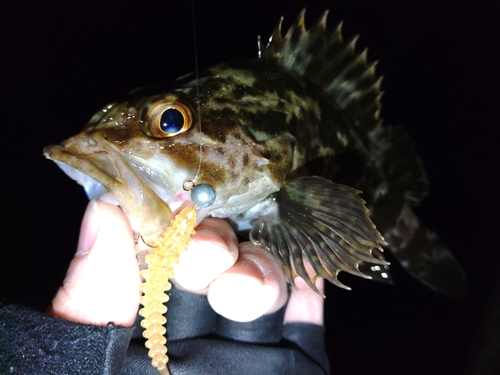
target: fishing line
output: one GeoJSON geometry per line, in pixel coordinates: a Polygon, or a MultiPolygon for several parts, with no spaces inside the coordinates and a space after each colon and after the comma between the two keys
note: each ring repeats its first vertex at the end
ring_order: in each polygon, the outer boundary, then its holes
{"type": "MultiPolygon", "coordinates": [[[[202,121],[201,114],[200,94],[199,75],[198,55],[197,42],[196,24],[195,9],[195,0],[192,0],[192,10],[193,32],[193,41],[195,64],[195,73],[197,96],[197,102],[198,118],[199,122],[198,125],[198,129],[201,136],[202,121]]],[[[198,168],[194,178],[191,183],[196,184],[197,179],[199,178],[199,174],[201,169],[202,159],[202,142],[200,139],[199,146],[199,159],[198,168]]]]}
{"type": "MultiPolygon", "coordinates": [[[[183,189],[191,192],[191,198],[197,207],[205,208],[210,206],[216,201],[216,193],[214,188],[208,184],[196,184],[197,179],[200,177],[200,173],[202,162],[203,143],[200,139],[199,146],[199,159],[198,168],[194,178],[190,180],[185,181],[183,185],[183,189]]],[[[201,114],[200,92],[199,73],[198,55],[196,26],[195,7],[195,0],[192,0],[192,10],[193,32],[193,40],[195,64],[196,96],[199,123],[198,124],[198,130],[201,138],[202,121],[201,114]]]]}

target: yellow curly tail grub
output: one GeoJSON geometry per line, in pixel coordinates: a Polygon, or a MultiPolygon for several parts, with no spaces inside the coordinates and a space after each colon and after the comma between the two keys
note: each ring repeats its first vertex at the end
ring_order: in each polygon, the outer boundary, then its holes
{"type": "Polygon", "coordinates": [[[192,208],[185,208],[173,219],[170,226],[165,229],[159,239],[155,241],[153,251],[144,258],[149,267],[140,272],[145,281],[141,286],[142,296],[141,303],[144,307],[138,312],[143,318],[141,325],[145,330],[142,335],[147,339],[145,345],[149,350],[148,356],[152,358],[152,365],[158,369],[162,375],[169,375],[167,364],[168,360],[165,334],[167,329],[163,326],[166,322],[165,314],[168,309],[164,304],[169,298],[165,291],[171,290],[171,285],[168,280],[174,276],[174,266],[178,261],[180,254],[185,251],[191,235],[195,233],[194,228],[196,221],[196,211],[192,208]]]}

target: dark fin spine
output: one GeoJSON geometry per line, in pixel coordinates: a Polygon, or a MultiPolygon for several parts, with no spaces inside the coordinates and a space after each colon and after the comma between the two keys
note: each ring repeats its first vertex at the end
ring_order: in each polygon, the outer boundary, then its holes
{"type": "MultiPolygon", "coordinates": [[[[297,221],[293,216],[289,218],[291,224],[298,228],[302,236],[308,239],[308,246],[304,246],[305,254],[316,254],[316,256],[309,255],[308,258],[317,275],[326,279],[338,286],[350,291],[350,288],[341,283],[337,277],[340,271],[350,272],[355,266],[351,265],[339,255],[338,251],[332,246],[332,241],[330,241],[328,236],[332,234],[328,230],[326,234],[316,225],[303,221],[297,221]],[[334,273],[332,270],[336,270],[334,273]]],[[[356,273],[357,276],[366,278],[368,276],[356,273]]]]}
{"type": "MultiPolygon", "coordinates": [[[[310,28],[312,36],[313,39],[317,39],[318,37],[326,32],[327,28],[327,19],[329,12],[327,8],[321,15],[311,26],[310,28]]],[[[305,8],[303,11],[305,16],[305,8]]]]}
{"type": "Polygon", "coordinates": [[[293,43],[297,43],[297,42],[306,32],[305,24],[304,19],[305,13],[305,9],[303,9],[299,14],[295,21],[292,25],[287,32],[285,36],[285,40],[290,39],[293,43]]]}
{"type": "Polygon", "coordinates": [[[295,285],[294,284],[292,273],[293,268],[290,262],[291,257],[285,242],[282,235],[280,231],[275,231],[271,230],[262,222],[258,224],[258,228],[256,227],[255,233],[258,233],[258,236],[253,241],[262,244],[270,244],[266,247],[276,258],[281,260],[286,279],[291,285],[295,285]]]}
{"type": "Polygon", "coordinates": [[[315,284],[317,278],[322,277],[343,288],[349,289],[338,280],[339,272],[344,271],[360,277],[387,282],[391,280],[381,280],[380,272],[372,267],[386,271],[387,263],[378,250],[386,243],[369,218],[363,201],[356,190],[318,177],[304,177],[293,180],[289,180],[275,196],[269,198],[270,202],[265,215],[261,216],[250,232],[250,238],[254,243],[262,246],[271,251],[282,264],[289,281],[296,275],[301,276],[312,289],[317,291],[315,284]]]}

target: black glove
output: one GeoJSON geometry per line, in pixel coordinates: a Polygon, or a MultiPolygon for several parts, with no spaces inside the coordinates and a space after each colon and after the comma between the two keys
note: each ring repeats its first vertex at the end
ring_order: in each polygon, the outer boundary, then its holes
{"type": "MultiPolygon", "coordinates": [[[[174,288],[169,292],[171,298],[168,304],[167,321],[168,352],[169,360],[168,366],[172,375],[191,374],[236,374],[240,375],[251,374],[309,374],[328,374],[329,370],[328,362],[324,346],[324,327],[318,325],[301,323],[283,324],[283,318],[286,306],[276,312],[247,323],[234,322],[216,314],[209,305],[206,296],[193,294],[174,288]]],[[[124,363],[122,374],[132,374],[157,375],[158,373],[151,365],[142,337],[142,329],[137,319],[136,329],[124,363]]]]}
{"type": "MultiPolygon", "coordinates": [[[[172,375],[189,374],[253,374],[328,374],[328,362],[324,347],[324,328],[318,325],[297,323],[283,325],[284,307],[278,311],[247,323],[234,322],[217,315],[209,306],[206,296],[188,293],[174,288],[170,292],[171,299],[167,316],[169,368],[172,375]]],[[[152,367],[142,337],[142,329],[137,322],[136,328],[117,327],[110,323],[105,327],[76,323],[37,312],[21,306],[2,303],[0,310],[0,374],[28,374],[32,375],[65,374],[158,375],[157,370],[152,367]]]]}
{"type": "Polygon", "coordinates": [[[12,304],[0,303],[0,374],[26,375],[97,374],[113,375],[120,374],[121,369],[134,328],[117,327],[112,324],[105,326],[96,326],[72,322],[35,311],[23,306],[12,304]]]}

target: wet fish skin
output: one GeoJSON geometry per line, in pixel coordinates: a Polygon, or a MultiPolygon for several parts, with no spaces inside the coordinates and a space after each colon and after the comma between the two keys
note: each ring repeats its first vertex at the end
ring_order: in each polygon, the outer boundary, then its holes
{"type": "Polygon", "coordinates": [[[192,197],[184,187],[186,181],[211,185],[218,195],[212,206],[198,210],[199,221],[208,216],[227,218],[239,231],[249,231],[253,241],[271,251],[282,264],[289,281],[300,274],[314,290],[316,277],[324,277],[339,286],[346,287],[336,278],[341,271],[381,281],[390,281],[386,262],[381,253],[382,247],[388,248],[414,276],[435,290],[454,296],[464,295],[465,277],[463,271],[443,244],[420,224],[409,207],[420,203],[427,193],[427,180],[420,160],[411,142],[401,128],[380,125],[381,79],[375,75],[374,64],[367,63],[366,51],[356,51],[356,39],[344,42],[340,27],[326,31],[326,13],[307,31],[302,13],[283,37],[280,25],[276,28],[268,45],[261,48],[259,59],[221,64],[201,72],[198,79],[191,75],[178,79],[172,86],[137,90],[124,100],[107,106],[93,117],[80,134],[58,145],[45,147],[45,156],[65,165],[65,171],[87,188],[87,192],[101,191],[97,182],[113,193],[130,221],[135,232],[143,236],[153,235],[165,227],[175,211],[192,197]],[[158,131],[158,116],[173,107],[183,113],[186,128],[174,134],[164,134],[158,131]]]}

